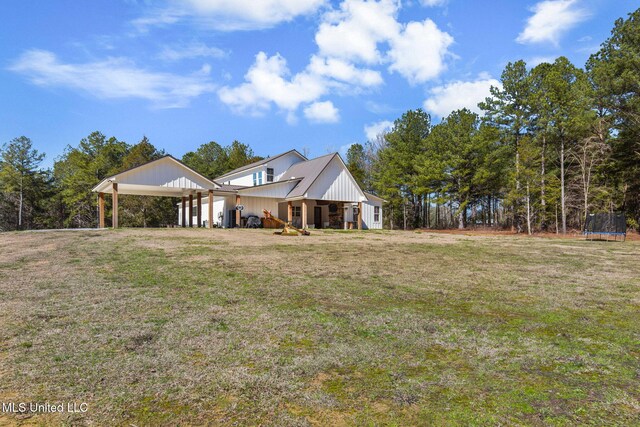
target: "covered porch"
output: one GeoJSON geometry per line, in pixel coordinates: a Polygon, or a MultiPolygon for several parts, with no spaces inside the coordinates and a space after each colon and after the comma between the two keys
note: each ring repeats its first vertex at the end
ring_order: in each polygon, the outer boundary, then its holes
{"type": "Polygon", "coordinates": [[[362,202],[333,201],[313,199],[300,199],[284,201],[278,204],[278,217],[292,224],[293,226],[304,229],[312,228],[317,229],[362,229],[362,202]]]}

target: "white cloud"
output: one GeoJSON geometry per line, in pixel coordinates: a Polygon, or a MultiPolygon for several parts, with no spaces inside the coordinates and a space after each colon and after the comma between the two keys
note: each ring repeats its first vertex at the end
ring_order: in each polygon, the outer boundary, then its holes
{"type": "Polygon", "coordinates": [[[391,49],[389,53],[392,63],[389,68],[390,71],[396,71],[412,83],[422,83],[436,77],[447,68],[444,61],[448,48],[453,42],[453,38],[445,32],[439,30],[437,26],[433,21],[427,19],[422,22],[410,22],[398,36],[391,40],[391,49]]]}
{"type": "Polygon", "coordinates": [[[174,0],[167,8],[154,11],[147,16],[132,22],[140,31],[146,31],[149,27],[167,25],[186,19],[193,19],[203,26],[225,31],[244,30],[252,30],[270,28],[284,22],[290,21],[299,16],[312,14],[325,4],[325,0],[262,0],[258,1],[250,0],[174,0]]]}
{"type": "Polygon", "coordinates": [[[345,60],[363,62],[369,64],[374,64],[382,61],[382,56],[377,47],[378,43],[392,39],[399,31],[400,26],[396,19],[398,4],[393,0],[382,0],[378,2],[368,2],[360,0],[345,0],[340,6],[340,10],[325,14],[324,21],[320,26],[315,38],[320,55],[340,58],[345,60]]]}
{"type": "Polygon", "coordinates": [[[424,109],[440,117],[446,117],[453,111],[459,109],[466,108],[477,113],[481,113],[477,105],[480,102],[490,95],[490,86],[501,87],[500,81],[486,76],[482,76],[477,80],[468,82],[460,81],[452,82],[440,87],[436,87],[430,90],[431,97],[424,101],[424,109]]]}
{"type": "Polygon", "coordinates": [[[445,59],[453,39],[449,34],[440,30],[434,22],[428,19],[421,22],[412,21],[403,26],[397,19],[400,3],[392,0],[382,0],[378,2],[368,2],[361,0],[345,0],[341,5],[339,10],[325,14],[324,21],[320,26],[316,36],[316,42],[319,48],[319,57],[339,58],[344,61],[371,65],[389,63],[389,70],[400,74],[412,83],[421,83],[436,77],[446,69],[445,59]],[[380,50],[385,44],[389,49],[385,52],[380,50]]]}
{"type": "Polygon", "coordinates": [[[387,65],[389,72],[397,72],[412,83],[422,83],[438,76],[446,69],[445,59],[449,54],[448,49],[454,38],[439,29],[433,21],[413,22],[403,25],[396,20],[400,4],[397,0],[366,1],[362,0],[344,0],[338,9],[326,12],[316,34],[317,53],[313,55],[305,69],[292,76],[287,68],[285,59],[280,54],[270,57],[261,52],[256,56],[256,60],[245,76],[245,82],[235,87],[227,86],[220,89],[219,94],[221,100],[238,112],[261,113],[270,109],[273,104],[285,112],[290,123],[295,121],[295,111],[302,105],[307,105],[315,102],[328,93],[346,94],[378,87],[384,83],[381,73],[373,67],[387,65]]]}
{"type": "Polygon", "coordinates": [[[578,0],[546,0],[538,3],[530,10],[535,13],[527,20],[526,28],[518,35],[516,41],[520,43],[538,43],[547,42],[557,45],[562,34],[570,29],[577,24],[587,19],[589,15],[587,11],[577,7],[578,0]]]}
{"type": "Polygon", "coordinates": [[[218,93],[221,100],[226,104],[240,112],[261,113],[270,109],[272,102],[282,110],[295,111],[301,104],[312,102],[316,100],[327,92],[327,87],[320,77],[306,72],[299,73],[289,79],[290,72],[287,67],[286,60],[278,54],[269,57],[263,52],[256,54],[256,60],[245,76],[246,82],[236,87],[230,87],[226,86],[220,89],[218,93]]]}
{"type": "Polygon", "coordinates": [[[360,86],[368,87],[377,86],[383,83],[382,77],[378,71],[367,69],[359,69],[352,64],[337,58],[323,58],[313,55],[311,59],[308,69],[312,73],[340,81],[360,86]]]}
{"type": "Polygon", "coordinates": [[[547,63],[552,64],[555,60],[556,58],[552,56],[537,56],[531,58],[527,61],[527,65],[531,67],[534,67],[542,63],[547,63]]]}
{"type": "Polygon", "coordinates": [[[439,6],[443,5],[447,3],[447,0],[420,0],[420,3],[424,6],[430,7],[439,6]]]}
{"type": "Polygon", "coordinates": [[[204,58],[208,57],[213,58],[221,58],[226,56],[226,54],[222,49],[215,47],[210,47],[202,43],[192,43],[182,46],[165,46],[158,56],[160,59],[168,61],[178,61],[183,59],[204,58]]]}
{"type": "Polygon", "coordinates": [[[111,58],[101,61],[78,64],[62,63],[52,52],[41,50],[31,50],[25,52],[10,66],[10,70],[27,76],[33,83],[41,86],[64,87],[83,91],[99,98],[107,99],[128,98],[138,98],[152,101],[156,106],[164,108],[185,107],[191,99],[216,89],[207,76],[209,70],[206,67],[190,76],[183,76],[167,73],[159,73],[137,68],[133,62],[125,58],[111,58]]]}
{"type": "Polygon", "coordinates": [[[393,126],[393,122],[386,120],[373,123],[364,126],[364,132],[368,141],[372,141],[376,139],[379,134],[386,133],[390,131],[393,126]]]}
{"type": "Polygon", "coordinates": [[[335,107],[331,101],[325,101],[323,102],[315,102],[306,107],[304,110],[305,117],[311,121],[321,123],[335,123],[339,121],[339,110],[335,107]]]}

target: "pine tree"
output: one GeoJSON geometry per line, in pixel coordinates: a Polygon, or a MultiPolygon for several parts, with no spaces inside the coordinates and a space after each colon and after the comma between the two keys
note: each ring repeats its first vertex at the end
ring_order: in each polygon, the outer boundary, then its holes
{"type": "Polygon", "coordinates": [[[361,144],[356,143],[351,145],[348,150],[346,156],[347,157],[346,166],[360,187],[364,189],[368,189],[368,185],[366,183],[366,158],[364,148],[361,144]]]}
{"type": "Polygon", "coordinates": [[[17,221],[16,225],[18,229],[22,229],[24,212],[26,205],[32,206],[35,201],[29,196],[34,195],[37,191],[37,187],[39,171],[37,169],[44,158],[44,154],[40,153],[33,148],[31,140],[25,136],[21,136],[12,140],[1,149],[0,154],[0,185],[4,193],[8,194],[13,193],[17,194],[17,221]]]}

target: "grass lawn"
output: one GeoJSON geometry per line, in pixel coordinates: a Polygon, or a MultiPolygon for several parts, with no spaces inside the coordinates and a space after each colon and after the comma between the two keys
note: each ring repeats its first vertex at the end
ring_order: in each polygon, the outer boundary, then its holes
{"type": "Polygon", "coordinates": [[[0,234],[0,402],[88,402],[86,414],[0,414],[0,424],[145,425],[209,424],[220,425],[625,425],[640,424],[640,242],[586,242],[577,240],[474,236],[395,232],[315,232],[309,237],[276,237],[266,230],[197,230],[165,229],[0,234]]]}

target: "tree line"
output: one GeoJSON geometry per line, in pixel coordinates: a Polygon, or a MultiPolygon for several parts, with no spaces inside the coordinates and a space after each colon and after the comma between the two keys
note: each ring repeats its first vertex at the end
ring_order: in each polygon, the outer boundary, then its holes
{"type": "MultiPolygon", "coordinates": [[[[443,228],[477,226],[504,227],[523,232],[549,231],[564,233],[569,229],[581,229],[589,212],[624,211],[630,226],[637,229],[640,218],[640,12],[640,8],[626,18],[617,20],[610,36],[581,69],[564,57],[530,68],[521,60],[508,64],[502,73],[500,87],[491,87],[490,96],[479,104],[481,115],[466,109],[455,111],[434,126],[428,114],[420,109],[408,111],[395,121],[391,131],[363,144],[353,144],[347,152],[347,166],[363,188],[386,199],[384,220],[389,228],[443,228]]],[[[40,168],[44,155],[33,148],[31,140],[23,136],[14,139],[0,149],[0,230],[77,227],[95,227],[97,223],[97,196],[90,191],[101,179],[166,155],[145,138],[133,145],[95,131],[75,146],[68,146],[50,169],[40,168]]],[[[181,161],[211,179],[258,159],[248,145],[235,141],[224,147],[212,141],[183,156],[181,161]]],[[[177,222],[176,200],[170,198],[127,196],[120,197],[122,226],[166,226],[177,222]]]]}
{"type": "MultiPolygon", "coordinates": [[[[76,147],[68,146],[50,170],[39,167],[45,155],[37,151],[29,138],[21,135],[3,146],[0,155],[0,231],[29,229],[97,227],[97,195],[90,190],[106,177],[162,157],[167,153],[155,147],[145,136],[136,144],[131,145],[114,137],[108,138],[97,130],[81,140],[76,147]]],[[[260,159],[248,145],[235,141],[224,147],[212,141],[200,146],[196,151],[186,153],[182,159],[184,163],[211,179],[228,171],[260,159]]],[[[120,195],[119,200],[119,221],[124,227],[161,227],[177,224],[177,198],[120,195]]],[[[106,197],[107,224],[110,218],[111,200],[106,197]]]]}
{"type": "Polygon", "coordinates": [[[463,109],[454,112],[433,126],[430,116],[420,109],[408,111],[395,121],[391,131],[363,144],[352,144],[347,154],[347,165],[362,186],[387,200],[386,223],[390,228],[493,226],[505,227],[524,232],[548,231],[566,233],[568,229],[583,229],[588,213],[622,211],[627,215],[628,225],[637,229],[640,218],[640,8],[626,18],[617,20],[610,36],[581,69],[564,57],[531,68],[522,60],[507,64],[501,75],[501,86],[491,88],[489,97],[479,104],[482,115],[463,109]]]}

